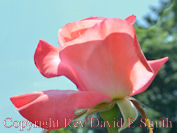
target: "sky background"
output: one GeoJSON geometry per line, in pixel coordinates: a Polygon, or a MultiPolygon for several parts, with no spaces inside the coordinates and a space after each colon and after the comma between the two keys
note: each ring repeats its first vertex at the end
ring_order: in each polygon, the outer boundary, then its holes
{"type": "MultiPolygon", "coordinates": [[[[49,79],[44,78],[39,72],[35,66],[33,58],[34,58],[34,53],[37,46],[39,40],[42,39],[46,41],[55,46],[58,46],[57,42],[57,38],[58,30],[67,23],[89,17],[94,16],[112,17],[125,19],[125,18],[132,14],[136,15],[138,21],[144,24],[143,20],[143,16],[151,13],[149,9],[150,6],[158,6],[158,0],[49,0],[0,0],[0,75],[0,91],[1,89],[0,98],[0,132],[21,133],[20,129],[15,127],[7,128],[4,127],[4,120],[7,118],[12,118],[12,121],[25,121],[25,119],[20,115],[16,109],[12,104],[9,99],[9,97],[19,95],[36,91],[40,91],[52,89],[76,89],[73,83],[64,77],[60,77],[49,79]]],[[[26,127],[23,132],[28,133],[40,133],[42,129],[32,129],[28,132],[26,127]]]]}

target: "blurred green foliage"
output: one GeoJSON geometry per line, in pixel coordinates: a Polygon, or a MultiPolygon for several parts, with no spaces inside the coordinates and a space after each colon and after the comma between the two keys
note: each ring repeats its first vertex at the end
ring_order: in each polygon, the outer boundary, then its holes
{"type": "Polygon", "coordinates": [[[156,59],[161,58],[165,56],[169,56],[169,61],[162,68],[151,85],[146,92],[136,96],[140,101],[148,106],[148,107],[152,109],[148,112],[152,120],[168,117],[173,123],[173,128],[169,129],[155,129],[154,132],[173,133],[177,133],[177,122],[176,124],[177,118],[177,77],[177,0],[162,0],[160,8],[151,8],[156,17],[151,19],[151,16],[146,16],[145,19],[147,23],[148,27],[139,26],[137,23],[136,28],[137,35],[143,51],[147,59],[151,60],[152,59],[156,59]]]}
{"type": "MultiPolygon", "coordinates": [[[[137,22],[135,25],[136,33],[142,49],[145,55],[148,60],[158,59],[167,56],[169,57],[169,61],[164,65],[158,74],[155,79],[146,92],[134,97],[140,101],[147,107],[146,110],[151,120],[158,120],[163,118],[168,117],[170,121],[173,121],[173,128],[159,128],[154,129],[154,133],[177,133],[177,88],[177,31],[177,0],[162,0],[160,7],[151,7],[152,13],[144,17],[147,26],[142,26],[137,22]]],[[[57,131],[53,131],[50,133],[68,133],[72,132],[77,133],[81,133],[88,132],[89,128],[88,127],[84,129],[77,128],[73,129],[62,129],[57,131]]],[[[124,130],[122,133],[145,133],[149,131],[146,128],[144,129],[138,127],[137,128],[124,130]]],[[[107,133],[107,130],[104,128],[96,128],[91,130],[95,133],[107,133]]],[[[101,119],[99,115],[96,116],[101,119]]],[[[138,124],[138,122],[135,123],[138,124]]]]}

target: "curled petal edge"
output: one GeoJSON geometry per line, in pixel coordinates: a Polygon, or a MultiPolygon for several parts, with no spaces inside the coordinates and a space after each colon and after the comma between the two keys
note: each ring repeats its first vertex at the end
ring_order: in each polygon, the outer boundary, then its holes
{"type": "Polygon", "coordinates": [[[53,46],[45,41],[44,40],[40,40],[36,49],[34,56],[34,61],[36,66],[40,72],[44,77],[50,78],[58,76],[62,75],[60,73],[59,67],[60,63],[59,52],[61,49],[53,46]]]}
{"type": "Polygon", "coordinates": [[[154,60],[149,60],[148,63],[152,69],[153,71],[153,75],[150,79],[145,85],[140,87],[141,88],[135,88],[135,91],[134,89],[130,96],[136,95],[145,91],[149,86],[152,82],[155,77],[160,69],[163,65],[165,63],[168,61],[168,57],[165,57],[160,59],[154,60]]]}

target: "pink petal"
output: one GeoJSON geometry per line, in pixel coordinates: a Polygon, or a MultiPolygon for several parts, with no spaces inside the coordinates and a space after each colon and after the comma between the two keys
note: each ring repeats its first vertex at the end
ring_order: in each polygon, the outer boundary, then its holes
{"type": "MultiPolygon", "coordinates": [[[[129,24],[124,20],[118,19],[106,18],[89,29],[79,37],[73,40],[66,42],[67,47],[64,47],[60,53],[61,62],[65,65],[65,68],[68,68],[78,82],[81,90],[95,91],[104,93],[114,98],[121,98],[131,94],[135,87],[146,84],[150,80],[153,75],[153,71],[147,62],[141,50],[137,40],[133,26],[129,24]]],[[[64,72],[63,75],[68,76],[64,72]]]]}
{"type": "Polygon", "coordinates": [[[60,60],[59,54],[60,53],[58,52],[62,50],[59,48],[57,48],[42,40],[40,40],[34,56],[35,63],[38,69],[42,75],[48,78],[50,78],[63,75],[63,73],[70,79],[71,79],[74,84],[79,88],[80,88],[78,81],[76,76],[72,75],[75,73],[69,71],[72,71],[65,66],[63,62],[63,65],[60,60]]]}
{"type": "Polygon", "coordinates": [[[132,16],[127,17],[125,20],[129,23],[133,25],[134,24],[136,20],[136,16],[134,15],[130,15],[132,16]]]}
{"type": "Polygon", "coordinates": [[[59,66],[60,62],[59,53],[60,49],[53,46],[46,42],[42,40],[40,40],[37,47],[34,57],[34,60],[37,67],[43,76],[48,77],[46,78],[50,78],[53,77],[58,76],[60,75],[59,70],[59,66]]]}
{"type": "Polygon", "coordinates": [[[43,128],[50,130],[62,128],[70,124],[74,117],[74,114],[77,109],[87,109],[92,107],[100,103],[105,102],[109,102],[113,99],[103,94],[92,92],[81,91],[65,90],[48,90],[50,91],[36,92],[13,97],[10,98],[15,107],[17,107],[18,110],[21,115],[31,122],[43,128]]]}
{"type": "MultiPolygon", "coordinates": [[[[90,20],[104,20],[106,18],[104,17],[98,17],[94,16],[96,17],[91,17],[83,19],[80,21],[90,20]]],[[[98,22],[99,22],[100,21],[98,21],[98,22]]]]}
{"type": "Polygon", "coordinates": [[[163,65],[168,59],[168,57],[163,58],[161,59],[148,61],[149,65],[152,67],[153,71],[153,75],[149,81],[145,84],[142,84],[142,86],[139,86],[135,89],[134,90],[131,95],[132,96],[140,93],[145,91],[149,86],[153,80],[160,69],[163,65]]]}
{"type": "Polygon", "coordinates": [[[102,21],[102,19],[98,19],[98,17],[93,17],[91,18],[90,18],[79,21],[67,24],[61,29],[59,30],[58,41],[58,42],[61,46],[62,47],[66,46],[66,42],[71,41],[79,37],[80,36],[91,27],[92,27],[97,23],[101,21],[102,21]]]}
{"type": "Polygon", "coordinates": [[[70,23],[66,25],[61,29],[60,29],[58,37],[58,41],[60,45],[65,46],[72,45],[78,43],[83,43],[89,41],[95,40],[99,40],[104,38],[109,34],[115,32],[120,32],[127,33],[134,36],[134,32],[132,29],[133,27],[128,25],[127,21],[116,18],[110,18],[96,17],[92,17],[76,22],[70,23]],[[114,23],[110,28],[112,29],[107,28],[107,31],[104,31],[105,27],[103,26],[110,25],[110,21],[114,23]],[[105,23],[108,22],[107,24],[105,23]],[[104,29],[101,29],[102,28],[104,29]]]}

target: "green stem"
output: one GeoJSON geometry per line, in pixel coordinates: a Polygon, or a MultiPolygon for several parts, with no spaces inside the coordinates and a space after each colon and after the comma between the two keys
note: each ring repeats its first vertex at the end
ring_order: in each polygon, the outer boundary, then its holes
{"type": "Polygon", "coordinates": [[[118,116],[120,112],[118,107],[115,103],[115,106],[109,110],[101,112],[100,113],[101,116],[104,121],[108,121],[110,125],[110,127],[107,123],[106,125],[108,132],[109,133],[118,133],[118,128],[115,128],[113,124],[113,121],[117,120],[118,116]]]}

